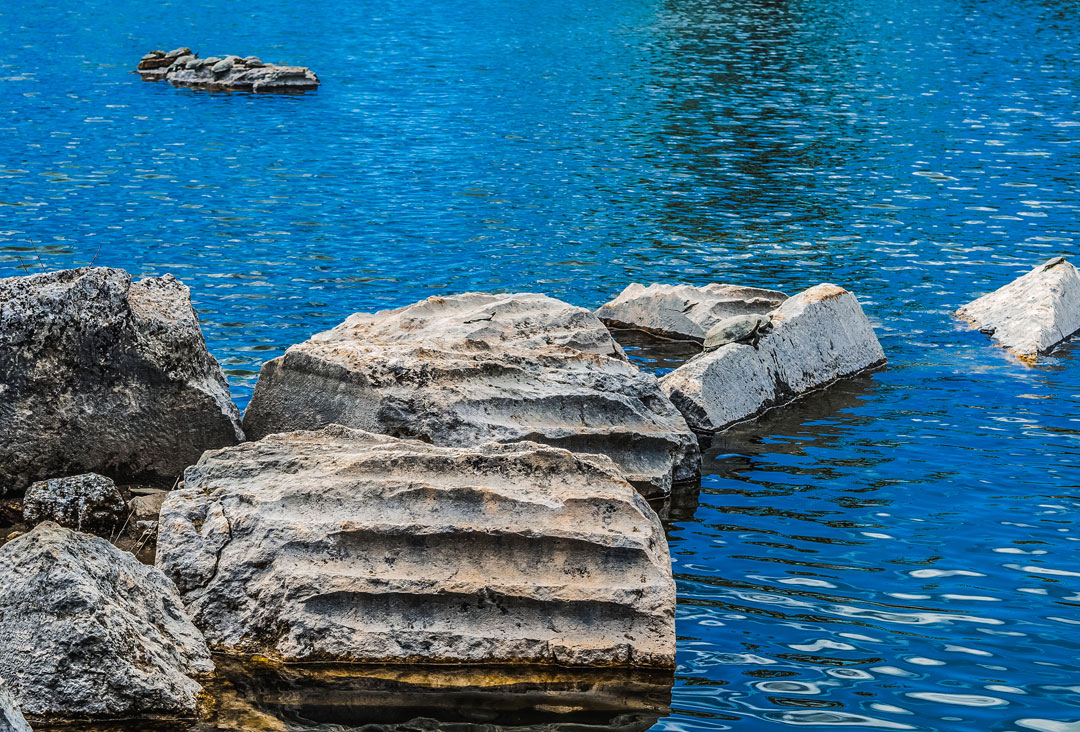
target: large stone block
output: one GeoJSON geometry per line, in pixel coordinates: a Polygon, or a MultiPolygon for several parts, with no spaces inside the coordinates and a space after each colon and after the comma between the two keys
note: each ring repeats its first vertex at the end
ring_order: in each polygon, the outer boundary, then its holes
{"type": "Polygon", "coordinates": [[[287,433],[209,453],[187,471],[183,489],[170,493],[161,510],[157,563],[176,582],[195,621],[215,650],[287,661],[450,663],[670,667],[674,660],[674,587],[666,539],[656,514],[605,456],[584,455],[531,443],[452,448],[376,435],[335,425],[320,431],[287,433]]]}
{"type": "Polygon", "coordinates": [[[772,313],[771,329],[762,336],[756,346],[732,342],[698,356],[661,379],[664,391],[683,413],[691,427],[702,432],[716,431],[757,415],[769,408],[785,403],[802,394],[823,387],[840,378],[853,375],[884,363],[885,355],[860,305],[852,294],[835,285],[821,284],[791,297],[772,313]]]}

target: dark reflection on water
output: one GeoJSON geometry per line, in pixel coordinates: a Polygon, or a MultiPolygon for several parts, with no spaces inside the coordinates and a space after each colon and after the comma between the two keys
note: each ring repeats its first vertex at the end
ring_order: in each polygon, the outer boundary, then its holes
{"type": "MultiPolygon", "coordinates": [[[[60,267],[92,260],[146,274],[175,273],[191,286],[211,349],[222,361],[242,406],[265,359],[354,312],[403,305],[433,294],[470,290],[540,290],[592,308],[634,281],[730,282],[796,291],[825,280],[849,286],[860,296],[890,358],[889,369],[770,414],[713,440],[700,487],[687,487],[665,508],[679,592],[679,662],[671,712],[656,730],[827,728],[1068,731],[1080,720],[1080,574],[1076,565],[1080,453],[1080,353],[1071,345],[1037,368],[1027,369],[951,319],[953,309],[1060,252],[1075,257],[1080,203],[1080,13],[1067,0],[647,0],[305,3],[270,0],[257,3],[17,0],[0,5],[0,275],[19,274],[22,265],[60,267]],[[142,52],[181,45],[311,65],[326,83],[304,97],[213,94],[143,83],[127,72],[142,52]]],[[[644,366],[663,372],[678,360],[633,343],[627,349],[644,366]]]]}

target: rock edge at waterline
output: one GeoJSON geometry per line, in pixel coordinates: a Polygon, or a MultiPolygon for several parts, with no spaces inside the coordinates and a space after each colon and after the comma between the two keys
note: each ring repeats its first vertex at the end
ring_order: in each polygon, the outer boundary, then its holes
{"type": "Polygon", "coordinates": [[[332,425],[322,430],[279,434],[206,454],[186,473],[183,489],[170,493],[161,509],[157,563],[177,583],[189,611],[215,652],[302,662],[528,664],[670,668],[674,662],[675,590],[666,538],[656,514],[605,456],[579,454],[534,443],[492,444],[460,448],[440,447],[332,425]]]}
{"type": "Polygon", "coordinates": [[[309,69],[305,67],[269,64],[254,56],[241,57],[232,55],[202,59],[188,47],[182,47],[169,52],[151,51],[140,60],[137,71],[143,79],[149,81],[166,80],[175,86],[209,90],[236,91],[249,91],[259,93],[301,92],[316,89],[320,83],[318,77],[309,69]]]}
{"type": "Polygon", "coordinates": [[[1063,257],[1056,257],[998,289],[964,306],[957,311],[957,316],[975,328],[992,336],[993,340],[1026,363],[1031,363],[1080,330],[1080,272],[1063,257]]]}
{"type": "Polygon", "coordinates": [[[694,358],[661,379],[662,387],[693,429],[700,432],[715,432],[787,402],[801,394],[823,387],[840,378],[854,375],[885,363],[885,355],[859,303],[851,293],[835,285],[821,284],[791,297],[771,314],[771,327],[760,339],[756,346],[740,343],[728,343],[694,358]]]}

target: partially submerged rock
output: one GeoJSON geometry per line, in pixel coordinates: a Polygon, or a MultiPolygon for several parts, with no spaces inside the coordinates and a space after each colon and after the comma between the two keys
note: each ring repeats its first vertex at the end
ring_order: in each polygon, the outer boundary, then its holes
{"type": "Polygon", "coordinates": [[[1080,275],[1076,267],[1061,257],[1056,257],[999,289],[960,308],[956,315],[975,328],[992,336],[994,341],[1024,361],[1031,362],[1080,330],[1080,275]]]}
{"type": "Polygon", "coordinates": [[[724,319],[738,315],[767,314],[783,303],[787,296],[781,292],[758,288],[724,284],[711,284],[703,286],[655,284],[646,286],[635,283],[626,287],[618,297],[597,309],[597,316],[611,327],[641,330],[664,337],[703,341],[711,328],[724,319]]]}
{"type": "Polygon", "coordinates": [[[25,719],[2,679],[0,679],[0,732],[32,732],[31,728],[25,719]]]}
{"type": "Polygon", "coordinates": [[[205,450],[231,444],[243,439],[238,414],[220,366],[208,352],[186,287],[171,275],[134,282],[122,269],[82,268],[0,279],[0,494],[22,491],[34,481],[92,471],[118,479],[159,481],[170,483],[205,450]]]}
{"type": "Polygon", "coordinates": [[[194,619],[216,651],[290,661],[449,663],[671,667],[674,661],[674,587],[666,539],[656,514],[622,477],[610,459],[528,443],[447,448],[334,426],[319,431],[280,434],[207,454],[185,474],[184,489],[169,494],[162,509],[157,562],[176,582],[194,619]]]}
{"type": "Polygon", "coordinates": [[[791,297],[771,314],[771,330],[760,338],[757,346],[732,342],[694,358],[660,380],[664,391],[683,413],[691,427],[700,432],[718,431],[788,401],[804,393],[823,387],[840,378],[853,375],[884,363],[885,355],[860,305],[852,294],[835,285],[821,284],[791,297]]]}
{"type": "Polygon", "coordinates": [[[26,492],[23,503],[25,521],[32,525],[47,521],[54,521],[62,526],[92,533],[109,532],[119,527],[126,515],[126,506],[119,490],[111,479],[92,473],[48,480],[33,483],[26,492]]]}
{"type": "Polygon", "coordinates": [[[201,59],[188,48],[184,47],[167,53],[153,51],[143,57],[136,70],[144,80],[167,80],[175,86],[191,87],[212,90],[236,90],[258,92],[290,92],[305,91],[317,88],[320,83],[316,75],[306,67],[277,65],[264,63],[256,56],[241,57],[232,55],[201,59]]]}
{"type": "Polygon", "coordinates": [[[211,672],[213,667],[204,639],[186,616],[175,587],[157,568],[147,566],[100,538],[85,535],[48,522],[0,547],[0,674],[28,717],[46,719],[114,719],[153,715],[193,716],[201,686],[191,676],[211,672]]]}
{"type": "Polygon", "coordinates": [[[401,309],[350,316],[343,324],[288,349],[284,356],[265,363],[244,419],[245,431],[254,439],[276,432],[319,428],[334,423],[400,437],[413,437],[439,445],[459,446],[528,440],[611,457],[632,483],[648,496],[666,495],[674,481],[693,480],[698,470],[697,441],[679,413],[661,391],[656,378],[633,367],[593,313],[542,295],[469,294],[429,299],[401,309]]]}

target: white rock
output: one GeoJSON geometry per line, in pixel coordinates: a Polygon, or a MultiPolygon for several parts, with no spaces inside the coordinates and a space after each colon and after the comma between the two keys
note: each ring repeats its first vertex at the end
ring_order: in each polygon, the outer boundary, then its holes
{"type": "Polygon", "coordinates": [[[978,330],[990,334],[997,343],[1026,362],[1031,362],[1080,330],[1080,272],[1061,256],[1050,260],[1001,288],[970,303],[959,310],[957,315],[978,330]]]}
{"type": "Polygon", "coordinates": [[[63,526],[93,533],[110,532],[120,527],[126,515],[126,506],[118,488],[112,479],[92,473],[36,482],[28,488],[23,500],[25,521],[32,525],[46,521],[53,521],[63,526]]]}
{"type": "Polygon", "coordinates": [[[610,456],[633,484],[648,496],[665,495],[674,481],[692,480],[698,473],[697,441],[680,414],[662,392],[655,377],[632,366],[593,312],[541,295],[470,294],[429,299],[401,309],[352,316],[339,326],[288,349],[285,355],[264,365],[245,419],[245,430],[254,439],[276,432],[319,428],[334,423],[400,437],[414,437],[440,445],[456,446],[527,440],[610,456]]]}
{"type": "Polygon", "coordinates": [[[821,284],[791,297],[772,313],[772,327],[760,340],[757,347],[733,342],[696,357],[660,380],[664,391],[683,413],[691,427],[702,432],[716,431],[757,415],[767,409],[787,402],[803,393],[824,387],[839,378],[853,375],[884,363],[885,355],[859,303],[849,292],[832,284],[821,284]]]}
{"type": "Polygon", "coordinates": [[[47,522],[0,547],[0,674],[27,716],[54,719],[118,719],[152,715],[193,716],[201,686],[190,676],[212,672],[213,666],[205,641],[186,615],[174,585],[156,568],[147,566],[100,538],[85,535],[47,522]]]}
{"type": "Polygon", "coordinates": [[[207,454],[186,473],[184,489],[170,493],[162,509],[156,562],[176,582],[195,621],[215,650],[294,661],[493,663],[668,667],[674,662],[674,587],[666,539],[656,514],[604,456],[586,455],[529,443],[451,449],[333,426],[320,431],[280,434],[207,454]]]}
{"type": "Polygon", "coordinates": [[[618,297],[597,309],[597,316],[611,327],[637,329],[665,337],[703,341],[709,330],[722,320],[736,315],[755,314],[767,314],[779,306],[787,297],[784,293],[758,288],[724,284],[711,284],[703,286],[655,284],[646,286],[635,283],[626,287],[618,297]]]}
{"type": "Polygon", "coordinates": [[[2,679],[0,679],[0,732],[32,732],[31,727],[26,721],[2,679]]]}

